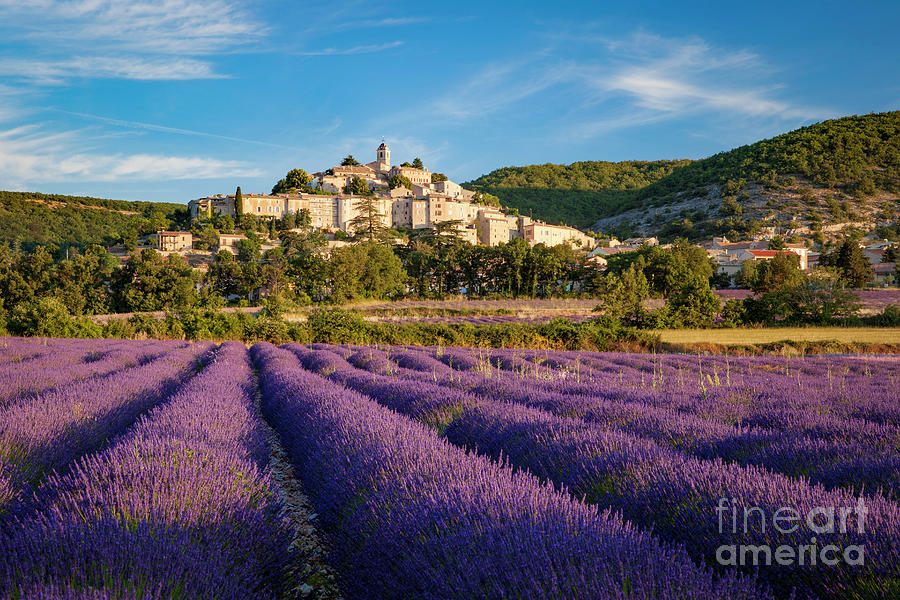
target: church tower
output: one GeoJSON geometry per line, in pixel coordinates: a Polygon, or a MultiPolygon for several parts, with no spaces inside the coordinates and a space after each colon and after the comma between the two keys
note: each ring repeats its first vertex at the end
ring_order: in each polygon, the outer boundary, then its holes
{"type": "Polygon", "coordinates": [[[376,163],[380,163],[384,165],[384,169],[386,170],[390,169],[390,150],[383,140],[382,143],[378,146],[377,150],[377,154],[376,163]]]}

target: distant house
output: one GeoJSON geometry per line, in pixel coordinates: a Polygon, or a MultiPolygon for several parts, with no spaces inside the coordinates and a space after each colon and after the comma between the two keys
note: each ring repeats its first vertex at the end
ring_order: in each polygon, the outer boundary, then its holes
{"type": "Polygon", "coordinates": [[[185,250],[190,250],[192,247],[192,233],[183,231],[161,231],[157,231],[157,248],[162,251],[171,252],[177,252],[185,250]]]}
{"type": "Polygon", "coordinates": [[[799,268],[802,270],[806,270],[807,266],[807,255],[803,247],[804,252],[802,254],[791,249],[781,250],[747,250],[746,253],[750,255],[754,261],[766,261],[771,260],[779,254],[796,254],[800,257],[799,264],[799,268]]]}
{"type": "Polygon", "coordinates": [[[548,246],[555,246],[563,243],[570,242],[574,245],[580,245],[586,248],[591,248],[594,242],[593,238],[574,228],[563,226],[533,222],[526,225],[522,228],[522,236],[532,245],[542,243],[548,246]]]}
{"type": "Polygon", "coordinates": [[[890,283],[895,281],[896,273],[896,263],[892,262],[885,263],[879,263],[872,266],[873,270],[873,277],[872,281],[875,283],[890,283]]]}
{"type": "Polygon", "coordinates": [[[866,248],[862,251],[864,255],[872,265],[882,263],[884,254],[885,252],[885,248],[866,248]]]}
{"type": "Polygon", "coordinates": [[[242,234],[227,234],[223,233],[219,235],[219,250],[231,250],[234,254],[239,241],[246,238],[246,236],[242,234]]]}

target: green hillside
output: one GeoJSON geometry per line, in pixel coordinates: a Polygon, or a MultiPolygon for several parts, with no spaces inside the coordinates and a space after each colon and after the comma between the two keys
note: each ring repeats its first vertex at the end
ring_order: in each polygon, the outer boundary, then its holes
{"type": "Polygon", "coordinates": [[[596,221],[598,215],[631,201],[636,191],[664,178],[692,161],[686,160],[661,160],[652,162],[642,161],[611,162],[605,161],[584,161],[565,165],[549,164],[501,168],[465,184],[467,188],[492,194],[500,198],[503,205],[516,208],[523,214],[529,214],[552,223],[564,223],[578,227],[587,227],[596,221]]]}
{"type": "Polygon", "coordinates": [[[726,195],[732,195],[749,183],[758,182],[777,188],[786,178],[796,177],[858,197],[870,196],[880,191],[900,192],[900,111],[829,120],[697,161],[620,162],[581,162],[570,165],[539,165],[500,168],[469,183],[465,187],[489,192],[499,197],[503,204],[551,222],[567,221],[572,225],[587,227],[599,219],[651,204],[657,207],[675,201],[677,197],[706,195],[712,186],[722,186],[726,195]]]}
{"type": "Polygon", "coordinates": [[[150,233],[160,228],[170,228],[183,223],[187,217],[187,207],[181,204],[165,203],[137,202],[23,192],[0,191],[0,243],[18,243],[27,249],[39,244],[53,243],[59,246],[84,246],[92,244],[112,244],[140,234],[150,233]]]}

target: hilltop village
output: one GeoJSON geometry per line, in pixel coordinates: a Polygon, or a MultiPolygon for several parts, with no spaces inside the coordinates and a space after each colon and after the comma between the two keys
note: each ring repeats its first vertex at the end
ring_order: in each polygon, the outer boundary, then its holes
{"type": "MultiPolygon", "coordinates": [[[[407,231],[431,228],[436,224],[453,221],[459,238],[472,244],[495,246],[520,237],[532,245],[556,246],[565,242],[588,249],[594,246],[594,238],[572,227],[548,224],[523,215],[511,214],[502,208],[486,205],[480,195],[418,164],[391,165],[391,149],[383,141],[376,150],[375,160],[366,164],[344,164],[313,174],[305,187],[285,193],[261,194],[242,194],[241,212],[263,218],[280,218],[289,213],[299,214],[305,210],[312,227],[330,234],[338,232],[353,234],[353,221],[359,214],[360,201],[366,198],[373,199],[384,227],[407,231]]],[[[192,218],[219,215],[237,216],[236,195],[217,195],[190,201],[189,206],[192,218]]]]}

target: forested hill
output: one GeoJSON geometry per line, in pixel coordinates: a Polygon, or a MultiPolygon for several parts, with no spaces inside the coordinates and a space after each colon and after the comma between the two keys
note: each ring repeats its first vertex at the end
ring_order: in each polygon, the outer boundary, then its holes
{"type": "Polygon", "coordinates": [[[741,191],[747,184],[758,183],[774,188],[791,176],[856,197],[870,196],[880,192],[900,192],[900,110],[829,120],[697,161],[624,162],[582,162],[569,165],[537,165],[499,169],[468,183],[466,187],[489,192],[499,197],[502,203],[551,222],[569,221],[572,225],[586,227],[597,221],[629,210],[669,204],[687,197],[708,196],[713,186],[741,191]]]}
{"type": "Polygon", "coordinates": [[[634,192],[670,175],[677,169],[689,164],[690,160],[661,160],[657,161],[627,161],[618,163],[605,161],[583,161],[567,165],[549,164],[500,168],[463,185],[470,189],[489,193],[499,197],[504,206],[516,208],[523,214],[529,214],[552,223],[563,223],[578,227],[586,227],[596,221],[598,214],[614,209],[634,196],[634,192]]]}
{"type": "Polygon", "coordinates": [[[27,249],[39,244],[53,243],[59,246],[84,246],[92,244],[111,244],[161,229],[167,229],[186,223],[187,207],[183,204],[128,201],[23,192],[0,191],[0,243],[18,243],[27,249]]]}

